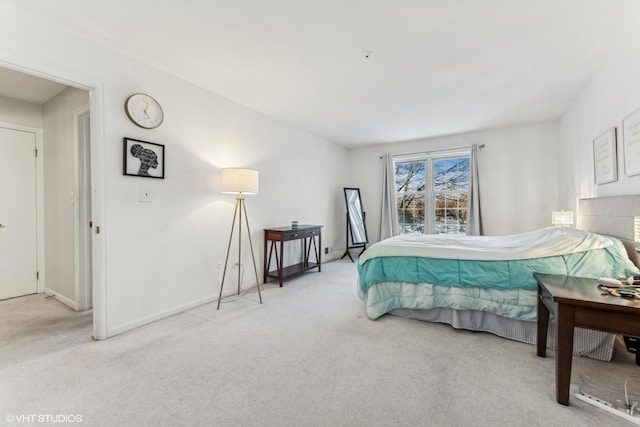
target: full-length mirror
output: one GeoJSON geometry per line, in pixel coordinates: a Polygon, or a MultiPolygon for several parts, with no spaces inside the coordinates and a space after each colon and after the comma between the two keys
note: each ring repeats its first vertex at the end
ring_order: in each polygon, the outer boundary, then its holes
{"type": "Polygon", "coordinates": [[[344,188],[345,199],[346,203],[348,219],[348,228],[350,229],[351,241],[353,245],[362,245],[368,243],[368,238],[365,220],[365,216],[362,205],[359,188],[344,188]]]}

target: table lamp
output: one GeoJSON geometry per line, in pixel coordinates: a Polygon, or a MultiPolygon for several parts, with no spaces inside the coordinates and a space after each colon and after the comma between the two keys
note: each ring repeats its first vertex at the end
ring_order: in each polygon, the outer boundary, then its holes
{"type": "Polygon", "coordinates": [[[552,211],[552,225],[559,227],[568,227],[574,224],[573,216],[573,211],[566,211],[563,210],[559,211],[552,211]]]}

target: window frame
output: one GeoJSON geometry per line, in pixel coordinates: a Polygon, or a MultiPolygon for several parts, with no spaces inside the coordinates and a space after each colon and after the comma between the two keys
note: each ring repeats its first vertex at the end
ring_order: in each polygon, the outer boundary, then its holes
{"type": "MultiPolygon", "coordinates": [[[[466,149],[444,150],[436,152],[417,153],[413,154],[393,156],[394,164],[394,180],[395,182],[396,165],[399,163],[424,162],[425,168],[425,185],[424,191],[420,192],[415,191],[409,192],[398,192],[394,187],[395,193],[395,205],[397,210],[399,196],[411,194],[423,195],[425,203],[424,210],[425,210],[424,217],[423,234],[436,234],[436,202],[435,198],[437,193],[444,193],[446,198],[446,192],[465,193],[469,198],[470,185],[469,181],[466,190],[450,190],[436,191],[434,187],[433,173],[434,161],[438,160],[468,158],[470,163],[471,157],[471,149],[466,149]]],[[[400,215],[398,215],[398,224],[401,234],[407,234],[402,232],[404,224],[400,222],[400,215]]],[[[471,174],[471,163],[469,165],[469,179],[471,174]]],[[[451,233],[437,233],[440,234],[453,234],[451,233]]],[[[465,233],[466,231],[466,221],[465,223],[465,233]]]]}

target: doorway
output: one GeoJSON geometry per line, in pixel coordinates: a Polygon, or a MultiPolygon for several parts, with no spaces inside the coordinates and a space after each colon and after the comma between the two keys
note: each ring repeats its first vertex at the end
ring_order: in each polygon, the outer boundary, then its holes
{"type": "MultiPolygon", "coordinates": [[[[96,270],[93,260],[102,253],[100,245],[95,251],[91,227],[93,210],[92,155],[91,106],[102,98],[102,89],[79,88],[5,68],[0,67],[0,217],[11,220],[0,219],[1,231],[18,230],[16,217],[31,225],[29,231],[20,231],[21,238],[10,240],[10,233],[0,233],[0,300],[15,298],[13,305],[21,300],[18,296],[39,293],[43,298],[47,293],[71,308],[80,311],[95,307],[93,287],[96,270]],[[11,146],[12,152],[7,148],[5,127],[13,129],[13,133],[27,140],[11,146]],[[31,280],[8,278],[9,269],[4,264],[13,267],[24,264],[23,275],[31,280]],[[4,213],[11,208],[20,212],[10,218],[4,213]],[[60,274],[61,259],[66,266],[64,274],[60,274]],[[12,123],[26,123],[33,126],[19,126],[12,123]],[[16,257],[27,261],[16,263],[16,257]],[[32,145],[35,133],[36,148],[32,145]]],[[[96,339],[106,339],[105,323],[99,321],[89,333],[96,339]]],[[[100,320],[104,320],[99,299],[98,309],[87,313],[91,319],[97,314],[100,320]]],[[[101,175],[96,182],[101,183],[101,175]]]]}
{"type": "Polygon", "coordinates": [[[37,159],[36,132],[21,126],[0,125],[0,201],[0,271],[0,300],[38,293],[38,229],[37,225],[38,199],[36,157],[37,159]]]}

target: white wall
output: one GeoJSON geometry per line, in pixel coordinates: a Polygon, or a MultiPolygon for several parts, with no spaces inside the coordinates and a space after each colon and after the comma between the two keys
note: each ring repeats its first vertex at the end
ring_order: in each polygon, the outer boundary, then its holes
{"type": "MultiPolygon", "coordinates": [[[[130,137],[165,144],[166,180],[152,180],[121,175],[122,143],[117,136],[108,147],[107,158],[112,161],[109,184],[108,223],[110,277],[109,282],[109,316],[117,331],[136,324],[142,306],[153,314],[216,297],[223,272],[214,266],[224,262],[235,201],[233,196],[220,194],[220,169],[224,167],[250,167],[260,171],[260,190],[257,196],[247,196],[246,202],[258,264],[259,279],[262,280],[263,228],[290,224],[292,218],[307,223],[323,225],[323,245],[330,246],[338,237],[334,215],[337,208],[334,197],[346,175],[346,150],[303,132],[289,128],[252,111],[195,87],[166,79],[150,92],[165,106],[165,122],[158,131],[146,132],[129,125],[120,111],[117,115],[118,124],[130,137]],[[141,186],[150,187],[154,201],[146,205],[138,201],[141,186]]],[[[255,282],[248,245],[244,242],[244,283],[255,282]]],[[[232,270],[225,289],[233,291],[236,271],[232,270]]],[[[234,239],[231,261],[236,262],[234,239]]],[[[268,293],[262,297],[268,303],[268,293]]]]}
{"type": "MultiPolygon", "coordinates": [[[[70,33],[55,23],[55,17],[39,16],[36,12],[26,13],[6,5],[0,5],[0,12],[7,23],[0,28],[0,38],[13,41],[10,47],[0,51],[0,62],[17,66],[96,88],[100,104],[92,113],[94,151],[95,199],[105,203],[94,214],[102,234],[93,236],[100,251],[104,250],[104,270],[98,273],[105,281],[104,289],[98,291],[106,300],[105,320],[107,337],[217,297],[222,271],[215,268],[224,259],[235,198],[220,193],[220,169],[224,167],[250,167],[260,170],[260,194],[246,199],[261,276],[262,259],[262,228],[289,224],[292,219],[323,225],[323,246],[337,246],[343,239],[340,190],[347,182],[347,153],[345,149],[302,131],[289,127],[216,95],[87,41],[83,36],[70,33]],[[166,180],[156,180],[122,175],[122,140],[124,136],[166,145],[166,180]],[[135,92],[149,93],[162,103],[166,120],[158,130],[143,130],[130,123],[122,109],[125,98],[135,92]],[[150,188],[152,203],[139,203],[140,187],[150,188]]],[[[243,278],[247,284],[256,281],[248,268],[243,278]]],[[[269,291],[262,298],[269,304],[269,291]]]]}
{"type": "Polygon", "coordinates": [[[425,151],[485,144],[485,148],[479,150],[479,161],[481,209],[484,235],[502,235],[524,232],[550,226],[551,211],[564,207],[558,205],[558,126],[556,122],[513,127],[454,135],[402,143],[377,145],[351,150],[350,159],[351,179],[348,185],[360,188],[367,219],[370,240],[374,242],[379,240],[382,168],[380,156],[386,153],[397,155],[425,151]]]}
{"type": "Polygon", "coordinates": [[[624,160],[622,130],[622,119],[640,107],[640,56],[636,53],[640,44],[640,33],[636,30],[626,33],[617,45],[613,46],[609,59],[584,89],[562,118],[560,122],[561,154],[562,161],[560,195],[562,203],[576,210],[579,198],[588,198],[617,195],[640,194],[640,176],[626,177],[624,169],[624,160]],[[617,158],[618,162],[618,180],[611,183],[596,185],[594,177],[593,147],[593,139],[612,127],[616,127],[618,131],[617,158]]]}
{"type": "Polygon", "coordinates": [[[45,265],[46,291],[52,293],[74,307],[77,298],[75,284],[75,226],[77,203],[75,168],[75,159],[74,110],[89,104],[89,92],[69,87],[49,101],[43,106],[44,124],[44,154],[45,246],[45,265]]]}
{"type": "Polygon", "coordinates": [[[43,109],[41,105],[39,105],[27,102],[4,97],[0,97],[0,122],[25,126],[42,129],[43,125],[43,109]]]}

